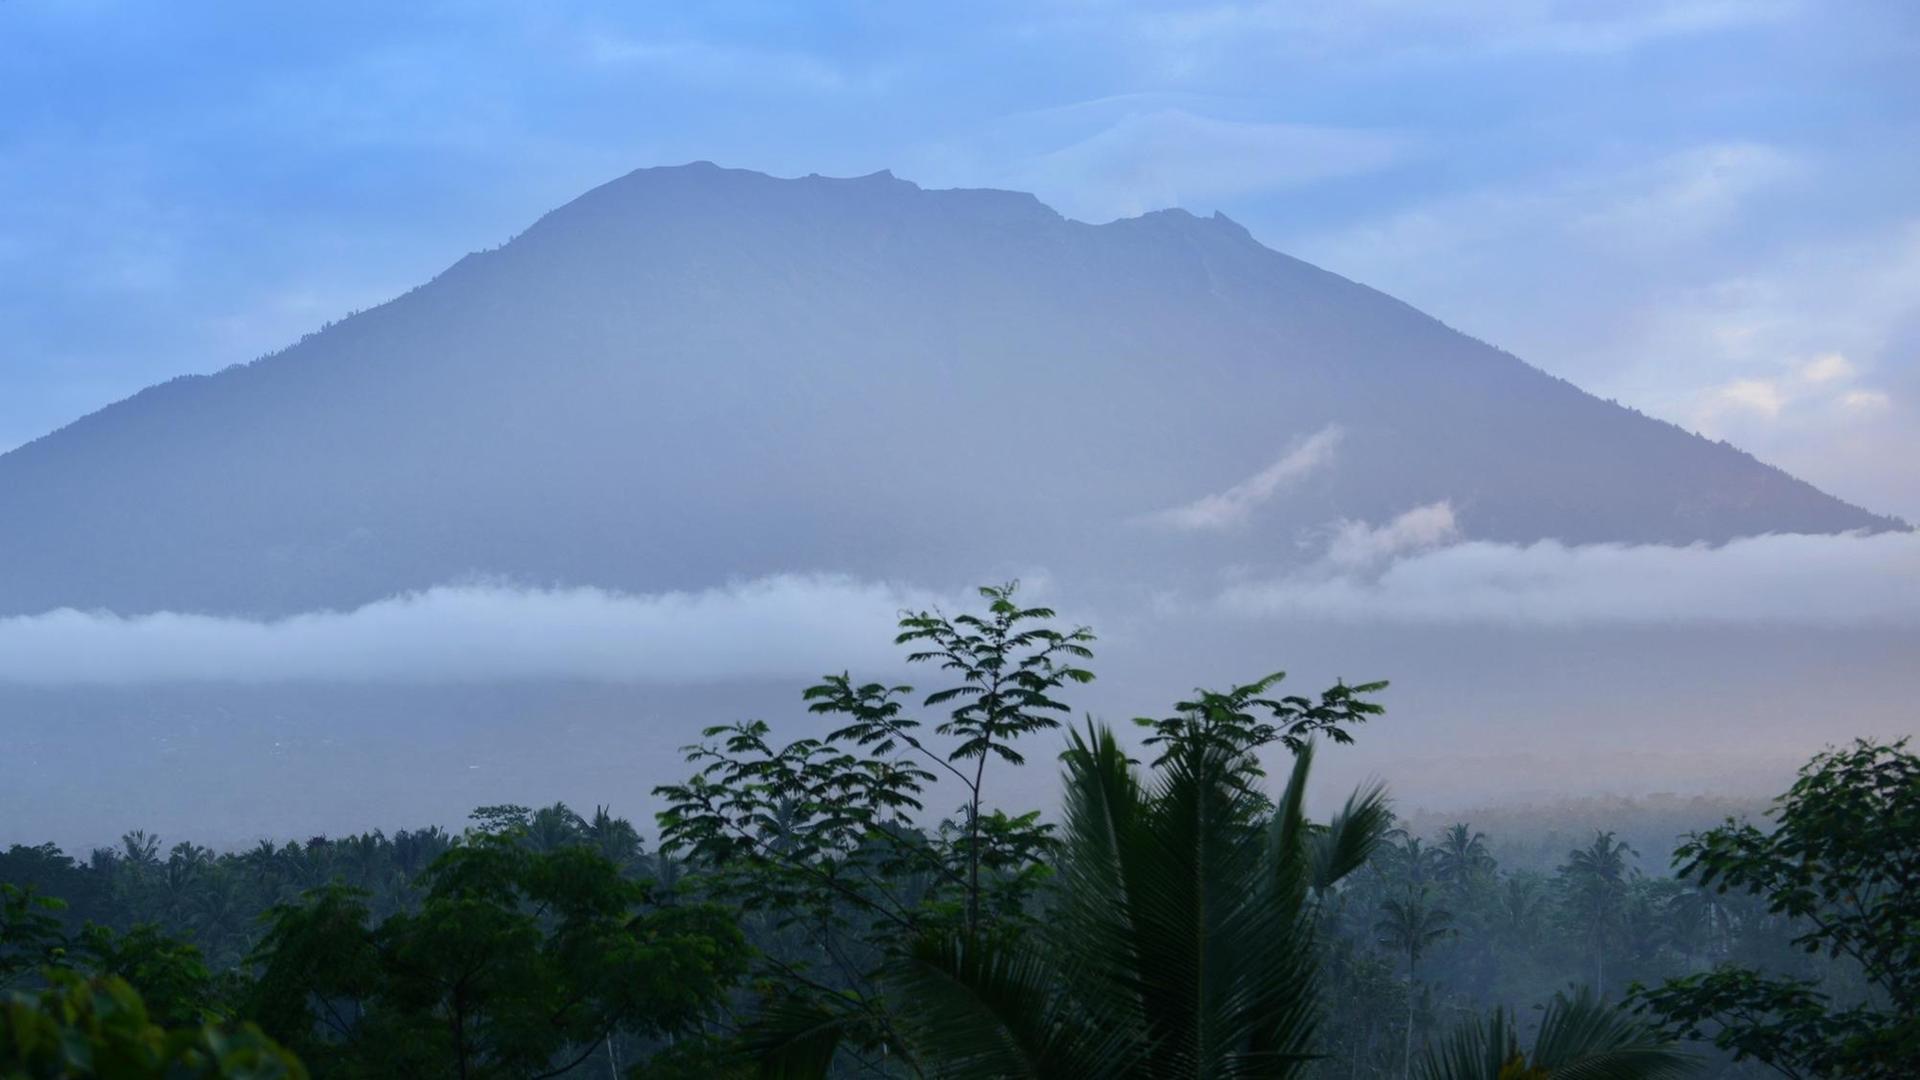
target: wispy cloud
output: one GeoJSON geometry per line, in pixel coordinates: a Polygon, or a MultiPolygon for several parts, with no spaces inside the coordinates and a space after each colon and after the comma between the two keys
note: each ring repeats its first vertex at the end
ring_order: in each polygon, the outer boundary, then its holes
{"type": "Polygon", "coordinates": [[[1508,257],[1516,248],[1545,243],[1562,258],[1575,249],[1607,260],[1665,258],[1686,245],[1698,243],[1737,223],[1757,200],[1805,175],[1804,165],[1782,148],[1754,142],[1715,142],[1623,162],[1557,172],[1426,200],[1390,215],[1325,234],[1300,238],[1294,246],[1310,257],[1365,280],[1389,285],[1405,281],[1417,292],[1425,291],[1417,274],[1456,274],[1460,262],[1508,257]]]}
{"type": "Polygon", "coordinates": [[[606,68],[646,70],[691,83],[734,87],[744,82],[776,84],[789,89],[820,92],[880,89],[887,82],[885,70],[856,70],[810,53],[787,49],[750,46],[685,37],[649,37],[596,31],[584,37],[582,52],[590,64],[606,68]]]}
{"type": "Polygon", "coordinates": [[[1441,501],[1413,509],[1399,515],[1386,525],[1374,526],[1362,521],[1343,521],[1336,526],[1325,557],[1335,565],[1348,568],[1367,567],[1407,552],[1424,550],[1452,541],[1460,535],[1451,502],[1441,501]]]}
{"type": "Polygon", "coordinates": [[[68,610],[0,620],[0,683],[58,685],[207,681],[256,683],[311,680],[411,683],[477,682],[522,679],[562,679],[679,684],[758,678],[804,678],[851,665],[892,665],[898,657],[885,647],[900,609],[954,604],[952,600],[923,590],[833,576],[777,576],[705,591],[630,595],[594,589],[531,590],[489,586],[445,587],[385,600],[350,611],[310,613],[272,622],[166,612],[132,617],[68,610]]]}
{"type": "Polygon", "coordinates": [[[1329,425],[1300,441],[1278,460],[1253,476],[1221,492],[1207,495],[1192,502],[1152,514],[1148,520],[1158,525],[1184,531],[1217,531],[1231,529],[1245,524],[1255,510],[1292,485],[1332,463],[1342,436],[1342,429],[1337,425],[1329,425]]]}
{"type": "Polygon", "coordinates": [[[1411,148],[1410,140],[1395,133],[1297,123],[1251,122],[1222,119],[1173,106],[1130,113],[1090,135],[1015,163],[1007,172],[1007,182],[1036,190],[1068,215],[1098,221],[1176,206],[1189,208],[1251,192],[1279,191],[1312,183],[1377,171],[1404,158],[1411,148]]]}
{"type": "Polygon", "coordinates": [[[1221,2],[1148,4],[1133,11],[1127,23],[1144,44],[1171,52],[1256,40],[1294,55],[1317,55],[1363,49],[1375,53],[1386,50],[1410,57],[1483,57],[1510,54],[1615,54],[1667,39],[1713,33],[1783,19],[1801,6],[1789,0],[1627,0],[1599,5],[1571,0],[1360,0],[1337,4],[1309,3],[1294,0],[1232,0],[1221,2]]]}
{"type": "Polygon", "coordinates": [[[1407,555],[1376,571],[1360,571],[1331,559],[1311,569],[1269,580],[1233,585],[1217,598],[1224,609],[1245,615],[1325,618],[1348,622],[1547,624],[1760,623],[1791,625],[1920,625],[1920,532],[1832,536],[1778,535],[1737,540],[1722,546],[1593,545],[1571,546],[1549,541],[1523,546],[1483,542],[1462,543],[1407,555]]]}

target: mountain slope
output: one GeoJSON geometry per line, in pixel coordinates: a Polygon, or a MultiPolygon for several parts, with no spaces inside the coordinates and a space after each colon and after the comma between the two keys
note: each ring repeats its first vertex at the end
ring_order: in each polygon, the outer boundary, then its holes
{"type": "Polygon", "coordinates": [[[1340,518],[1379,521],[1416,506],[1449,499],[1465,536],[1501,540],[1692,542],[1768,532],[1831,532],[1894,526],[1730,448],[1596,399],[1383,295],[1262,247],[1232,221],[1171,211],[1095,226],[1065,220],[1029,196],[997,191],[927,191],[892,177],[784,180],[703,164],[633,172],[551,213],[503,248],[465,258],[427,285],[251,365],[160,385],[0,458],[0,614],[65,606],[276,613],[352,605],[407,589],[478,576],[655,591],[790,569],[947,578],[999,566],[1092,566],[1133,576],[1290,558],[1298,536],[1340,518]],[[1151,525],[1150,516],[1244,481],[1329,424],[1342,432],[1331,458],[1230,528],[1188,534],[1151,525]]]}

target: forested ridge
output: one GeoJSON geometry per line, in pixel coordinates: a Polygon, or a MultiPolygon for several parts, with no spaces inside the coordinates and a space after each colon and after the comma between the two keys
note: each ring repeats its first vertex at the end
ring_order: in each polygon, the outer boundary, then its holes
{"type": "Polygon", "coordinates": [[[1278,673],[1176,703],[1129,740],[1073,711],[1071,689],[1093,679],[1095,637],[1001,587],[983,590],[981,611],[905,615],[898,639],[933,686],[916,690],[831,675],[802,695],[809,717],[786,743],[759,720],[711,728],[687,751],[692,777],[654,792],[660,811],[647,828],[600,808],[487,806],[458,834],[437,827],[275,843],[227,853],[135,832],[85,855],[18,844],[0,855],[0,1076],[1303,1076],[1318,1077],[1907,1076],[1920,1064],[1915,984],[1920,982],[1920,763],[1901,745],[1856,744],[1818,756],[1765,820],[1729,823],[1683,841],[1666,874],[1640,871],[1646,855],[1603,829],[1568,847],[1550,869],[1504,866],[1471,820],[1416,832],[1397,817],[1384,787],[1354,790],[1325,821],[1304,812],[1316,747],[1376,736],[1378,682],[1292,694],[1278,673]],[[1045,762],[1064,747],[1058,811],[994,808],[984,796],[995,771],[1045,762]]]}

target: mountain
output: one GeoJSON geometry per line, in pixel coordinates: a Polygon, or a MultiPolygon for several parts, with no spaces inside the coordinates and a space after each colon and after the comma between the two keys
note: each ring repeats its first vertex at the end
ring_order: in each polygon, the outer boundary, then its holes
{"type": "Polygon", "coordinates": [[[1029,195],[987,190],[926,190],[893,177],[781,179],[704,164],[632,172],[550,213],[502,248],[467,256],[429,283],[252,364],[159,385],[0,457],[0,614],[66,607],[274,614],[350,606],[398,592],[475,577],[653,591],[779,571],[836,571],[945,580],[997,566],[1095,567],[1131,578],[1297,558],[1301,540],[1339,520],[1376,522],[1445,499],[1462,536],[1507,541],[1717,542],[1748,534],[1897,528],[1731,448],[1593,397],[1382,294],[1266,248],[1229,219],[1166,211],[1095,226],[1065,219],[1029,195]],[[1154,516],[1257,477],[1318,432],[1323,459],[1215,529],[1172,529],[1154,516]]]}

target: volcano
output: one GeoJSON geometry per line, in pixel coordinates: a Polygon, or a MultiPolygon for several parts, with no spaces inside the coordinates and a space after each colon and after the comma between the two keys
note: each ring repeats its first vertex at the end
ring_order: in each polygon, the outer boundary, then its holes
{"type": "Polygon", "coordinates": [[[1460,536],[1499,541],[1689,543],[1776,532],[1823,533],[1900,527],[1731,448],[1593,396],[1383,294],[1264,247],[1234,221],[1171,210],[1095,225],[1067,219],[1025,193],[924,189],[892,176],[784,179],[702,163],[632,172],[552,212],[503,247],[465,257],[430,282],[251,364],[158,385],[0,458],[0,614],[71,608],[273,615],[354,605],[438,584],[481,579],[652,592],[788,571],[945,580],[997,565],[1075,566],[1140,579],[1291,559],[1314,530],[1444,503],[1460,536]]]}

